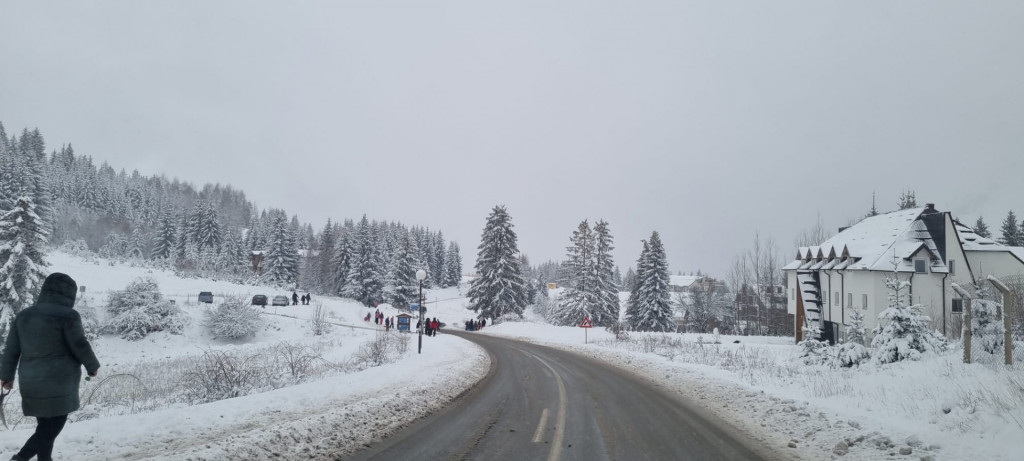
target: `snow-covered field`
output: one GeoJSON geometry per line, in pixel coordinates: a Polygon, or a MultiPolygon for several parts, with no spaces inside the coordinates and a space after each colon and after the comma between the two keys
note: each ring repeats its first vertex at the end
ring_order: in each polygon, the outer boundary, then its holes
{"type": "MultiPolygon", "coordinates": [[[[156,402],[126,397],[124,403],[86,404],[56,441],[55,458],[82,460],[117,459],[332,459],[342,456],[439,407],[478,381],[489,366],[487,355],[471,343],[446,334],[424,339],[423,355],[416,354],[416,337],[408,334],[407,350],[390,363],[372,367],[350,367],[363,346],[376,340],[381,333],[362,319],[369,310],[350,300],[315,297],[337,325],[326,336],[313,336],[309,322],[314,306],[266,307],[268,326],[248,342],[212,341],[199,325],[204,305],[195,302],[199,291],[242,296],[287,294],[273,289],[177,277],[167,272],[80,259],[54,252],[49,257],[51,271],[66,272],[87,288],[80,301],[101,308],[108,290],[123,289],[134,277],[151,276],[159,282],[162,292],[189,313],[193,321],[181,336],[158,333],[135,343],[107,336],[93,342],[102,366],[99,378],[82,385],[83,401],[105,387],[129,394],[137,375],[152,388],[169,388],[168,395],[185,380],[191,363],[197,363],[211,351],[266,353],[283,344],[315,351],[319,360],[332,365],[295,384],[211,403],[193,404],[172,398],[156,402]]],[[[550,326],[528,316],[527,320],[485,327],[479,334],[501,335],[551,345],[613,362],[715,411],[728,421],[798,459],[1021,459],[1024,436],[1024,370],[1019,363],[1012,370],[996,363],[963,365],[958,351],[927,361],[851,370],[835,370],[797,365],[791,338],[721,337],[718,345],[710,335],[633,334],[624,342],[600,328],[590,329],[588,345],[580,328],[550,326]]],[[[428,314],[458,329],[470,315],[459,289],[427,290],[428,314]]],[[[0,450],[13,455],[31,432],[35,421],[21,420],[17,404],[4,407],[12,430],[0,432],[0,450]]],[[[386,316],[399,311],[385,307],[386,316]]]]}

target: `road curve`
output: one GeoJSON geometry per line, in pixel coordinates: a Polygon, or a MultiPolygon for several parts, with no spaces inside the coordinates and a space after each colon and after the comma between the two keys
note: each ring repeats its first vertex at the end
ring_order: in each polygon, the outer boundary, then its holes
{"type": "Polygon", "coordinates": [[[783,458],[755,444],[726,424],[679,397],[665,393],[642,379],[606,363],[573,353],[539,345],[481,334],[454,332],[486,349],[492,358],[490,372],[480,383],[445,409],[422,419],[375,445],[352,455],[355,460],[559,460],[758,460],[783,458]]]}

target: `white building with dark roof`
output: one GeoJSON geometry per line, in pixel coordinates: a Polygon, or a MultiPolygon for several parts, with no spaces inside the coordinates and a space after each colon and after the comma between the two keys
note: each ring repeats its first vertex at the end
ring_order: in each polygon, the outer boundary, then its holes
{"type": "Polygon", "coordinates": [[[1024,275],[1024,248],[1005,246],[978,235],[970,228],[954,220],[949,212],[938,212],[931,203],[927,207],[902,210],[866,218],[817,246],[799,248],[795,259],[784,267],[789,282],[788,311],[796,316],[796,338],[800,340],[803,325],[817,324],[827,339],[833,340],[845,337],[845,328],[849,323],[851,310],[858,310],[864,315],[866,328],[871,329],[877,325],[879,314],[888,307],[889,290],[884,281],[895,272],[900,279],[911,282],[910,295],[912,303],[924,305],[934,328],[948,336],[957,336],[962,300],[951,288],[952,283],[967,286],[988,276],[1005,279],[1024,275]]]}

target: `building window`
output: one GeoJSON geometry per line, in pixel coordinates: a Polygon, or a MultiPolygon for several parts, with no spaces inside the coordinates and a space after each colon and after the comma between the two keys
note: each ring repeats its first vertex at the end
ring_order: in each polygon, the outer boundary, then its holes
{"type": "Polygon", "coordinates": [[[949,260],[948,264],[949,274],[951,275],[955,275],[956,273],[956,269],[955,260],[949,260]]]}
{"type": "Polygon", "coordinates": [[[833,305],[839,305],[840,297],[840,296],[839,292],[834,292],[833,303],[833,305]]]}
{"type": "Polygon", "coordinates": [[[853,301],[852,293],[848,293],[847,295],[847,299],[846,304],[851,307],[853,307],[853,301]]]}
{"type": "Polygon", "coordinates": [[[862,294],[862,308],[863,310],[867,310],[868,304],[868,295],[866,294],[862,294]]]}
{"type": "Polygon", "coordinates": [[[926,260],[922,259],[915,259],[914,262],[915,272],[919,274],[923,274],[927,273],[927,264],[926,260]]]}
{"type": "Polygon", "coordinates": [[[952,303],[951,307],[952,313],[957,314],[959,314],[963,312],[963,299],[952,299],[952,303]]]}

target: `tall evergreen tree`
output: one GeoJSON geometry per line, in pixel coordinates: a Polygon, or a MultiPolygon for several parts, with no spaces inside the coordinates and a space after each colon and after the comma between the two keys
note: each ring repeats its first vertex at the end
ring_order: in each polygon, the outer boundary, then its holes
{"type": "Polygon", "coordinates": [[[383,268],[379,261],[379,255],[374,229],[364,214],[356,230],[354,249],[351,259],[351,265],[342,295],[358,301],[369,307],[383,300],[382,290],[383,286],[383,268]]]}
{"type": "Polygon", "coordinates": [[[336,250],[337,240],[335,234],[336,230],[334,225],[329,218],[326,224],[320,234],[317,251],[318,258],[317,259],[316,290],[320,293],[333,293],[334,281],[338,278],[335,273],[334,258],[336,250]]]}
{"type": "Polygon", "coordinates": [[[1003,220],[1001,228],[1002,236],[999,243],[1009,246],[1022,246],[1021,230],[1018,224],[1017,219],[1012,209],[1003,220]]]}
{"type": "Polygon", "coordinates": [[[338,228],[337,237],[338,241],[337,243],[333,261],[335,278],[333,286],[334,293],[342,295],[352,266],[352,256],[355,252],[354,241],[355,243],[354,226],[351,220],[345,220],[344,225],[338,228]]]}
{"type": "Polygon", "coordinates": [[[558,309],[554,316],[555,322],[560,325],[578,325],[585,318],[590,318],[592,323],[601,316],[600,305],[594,233],[591,229],[586,219],[580,223],[570,239],[572,245],[567,248],[567,259],[564,266],[565,287],[559,300],[558,309]]]}
{"type": "Polygon", "coordinates": [[[176,229],[173,218],[166,212],[161,218],[158,227],[151,256],[155,259],[166,259],[171,257],[174,251],[176,240],[176,229]]]}
{"type": "Polygon", "coordinates": [[[44,269],[48,266],[43,253],[48,234],[43,223],[35,212],[31,197],[23,196],[16,198],[14,208],[0,215],[0,310],[7,306],[15,314],[32,302],[31,296],[40,288],[46,274],[44,269]]]}
{"type": "Polygon", "coordinates": [[[416,300],[418,293],[418,282],[416,278],[417,264],[413,250],[414,240],[407,232],[400,240],[393,254],[386,281],[383,291],[385,300],[397,308],[406,308],[416,300]]]}
{"type": "Polygon", "coordinates": [[[976,222],[974,231],[978,236],[986,238],[991,238],[991,233],[987,225],[984,221],[982,216],[979,216],[976,222]]]}
{"type": "Polygon", "coordinates": [[[276,212],[273,218],[268,251],[265,262],[269,279],[281,285],[289,285],[296,282],[299,274],[299,258],[297,246],[292,229],[288,224],[287,217],[284,211],[276,212]]]}
{"type": "Polygon", "coordinates": [[[504,206],[496,206],[488,217],[482,236],[475,267],[478,277],[472,281],[468,293],[470,300],[468,308],[476,313],[478,318],[497,318],[508,315],[522,316],[526,305],[524,282],[521,275],[517,256],[519,252],[517,244],[517,236],[513,230],[510,216],[504,206]]]}
{"type": "Polygon", "coordinates": [[[649,243],[645,241],[646,261],[638,261],[638,274],[637,290],[630,297],[631,304],[627,309],[627,318],[632,328],[644,331],[672,331],[675,327],[669,289],[670,275],[668,268],[667,257],[659,235],[656,231],[652,233],[649,243]]]}
{"type": "Polygon", "coordinates": [[[462,278],[462,265],[460,252],[458,244],[453,241],[449,242],[448,249],[445,258],[445,263],[444,286],[447,287],[458,286],[462,278]]]}
{"type": "Polygon", "coordinates": [[[617,280],[617,268],[614,263],[612,252],[614,248],[613,241],[607,222],[601,220],[594,225],[595,243],[595,257],[598,300],[598,307],[592,320],[595,325],[608,326],[618,322],[620,309],[619,294],[619,284],[617,280]]]}

